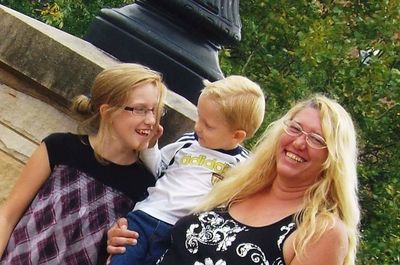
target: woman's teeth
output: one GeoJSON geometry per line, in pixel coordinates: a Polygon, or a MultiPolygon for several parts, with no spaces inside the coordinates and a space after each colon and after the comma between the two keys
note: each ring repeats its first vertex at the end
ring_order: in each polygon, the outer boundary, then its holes
{"type": "Polygon", "coordinates": [[[300,163],[305,161],[304,159],[290,152],[286,152],[286,156],[292,160],[293,160],[300,163]]]}

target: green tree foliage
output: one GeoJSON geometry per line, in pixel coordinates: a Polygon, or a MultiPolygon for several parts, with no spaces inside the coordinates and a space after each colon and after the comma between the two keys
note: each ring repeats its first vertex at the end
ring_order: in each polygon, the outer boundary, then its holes
{"type": "Polygon", "coordinates": [[[227,74],[236,73],[245,75],[260,83],[268,95],[269,99],[265,122],[270,123],[293,102],[311,93],[320,92],[337,99],[351,113],[358,128],[360,152],[359,161],[360,198],[363,213],[362,220],[362,236],[358,258],[358,264],[400,264],[400,172],[400,144],[400,105],[400,1],[329,1],[248,0],[240,2],[240,9],[243,26],[243,39],[237,46],[224,48],[221,53],[221,66],[227,74]],[[384,52],[373,56],[363,64],[360,54],[371,48],[384,52]]]}
{"type": "Polygon", "coordinates": [[[83,37],[90,23],[99,12],[101,8],[120,7],[134,2],[134,0],[55,0],[51,1],[35,0],[30,1],[24,0],[0,0],[0,4],[7,6],[13,9],[30,16],[55,27],[62,29],[62,30],[79,37],[83,37]]]}
{"type": "MultiPolygon", "coordinates": [[[[264,124],[267,124],[283,113],[295,101],[315,92],[323,93],[338,100],[352,114],[358,130],[360,151],[359,160],[360,199],[363,213],[361,230],[362,234],[357,264],[400,264],[400,162],[399,150],[400,134],[400,5],[399,0],[342,0],[336,1],[296,0],[243,0],[239,2],[242,22],[242,41],[236,46],[223,48],[220,53],[221,67],[226,74],[242,74],[259,83],[265,90],[268,96],[268,105],[264,124]],[[361,55],[373,48],[378,53],[366,59],[361,55]]],[[[94,17],[102,7],[118,7],[134,2],[123,0],[62,0],[46,1],[0,0],[0,3],[52,25],[79,37],[83,36],[94,17]]],[[[246,144],[251,147],[255,141],[251,141],[246,144]]]]}

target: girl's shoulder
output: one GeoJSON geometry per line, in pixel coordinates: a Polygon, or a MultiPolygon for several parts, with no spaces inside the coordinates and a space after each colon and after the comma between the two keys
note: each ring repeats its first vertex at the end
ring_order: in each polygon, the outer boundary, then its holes
{"type": "Polygon", "coordinates": [[[81,160],[92,159],[93,153],[92,149],[89,143],[87,135],[79,135],[71,133],[54,133],[49,135],[43,139],[43,143],[45,143],[47,151],[51,169],[53,169],[55,165],[64,164],[75,164],[76,162],[81,160]]]}
{"type": "Polygon", "coordinates": [[[46,145],[47,148],[49,152],[60,150],[60,149],[69,151],[74,150],[87,149],[87,148],[91,149],[87,135],[79,135],[71,133],[52,133],[46,137],[42,140],[46,145]]]}
{"type": "Polygon", "coordinates": [[[65,132],[56,132],[58,133],[53,133],[44,138],[42,141],[46,143],[51,143],[68,144],[73,143],[79,141],[87,142],[88,144],[88,136],[86,135],[78,135],[73,133],[65,132]]]}

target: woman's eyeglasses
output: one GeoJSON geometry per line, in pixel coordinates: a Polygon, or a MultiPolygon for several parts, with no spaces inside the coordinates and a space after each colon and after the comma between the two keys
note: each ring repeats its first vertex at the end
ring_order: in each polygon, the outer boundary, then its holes
{"type": "Polygon", "coordinates": [[[316,149],[322,149],[327,148],[327,145],[325,140],[321,135],[314,133],[309,133],[305,132],[301,126],[296,122],[292,120],[288,120],[284,122],[284,130],[288,135],[298,137],[302,135],[302,134],[306,135],[306,141],[309,146],[316,149]]]}

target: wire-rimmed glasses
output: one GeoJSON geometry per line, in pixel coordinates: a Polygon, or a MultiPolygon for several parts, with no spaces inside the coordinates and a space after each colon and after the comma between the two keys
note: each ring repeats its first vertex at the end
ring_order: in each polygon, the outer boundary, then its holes
{"type": "Polygon", "coordinates": [[[316,149],[322,149],[327,148],[327,145],[325,140],[321,135],[312,132],[310,133],[305,132],[301,126],[301,125],[296,122],[292,120],[286,120],[284,123],[284,130],[288,135],[298,137],[302,135],[302,134],[306,135],[306,141],[309,146],[316,149]]]}

